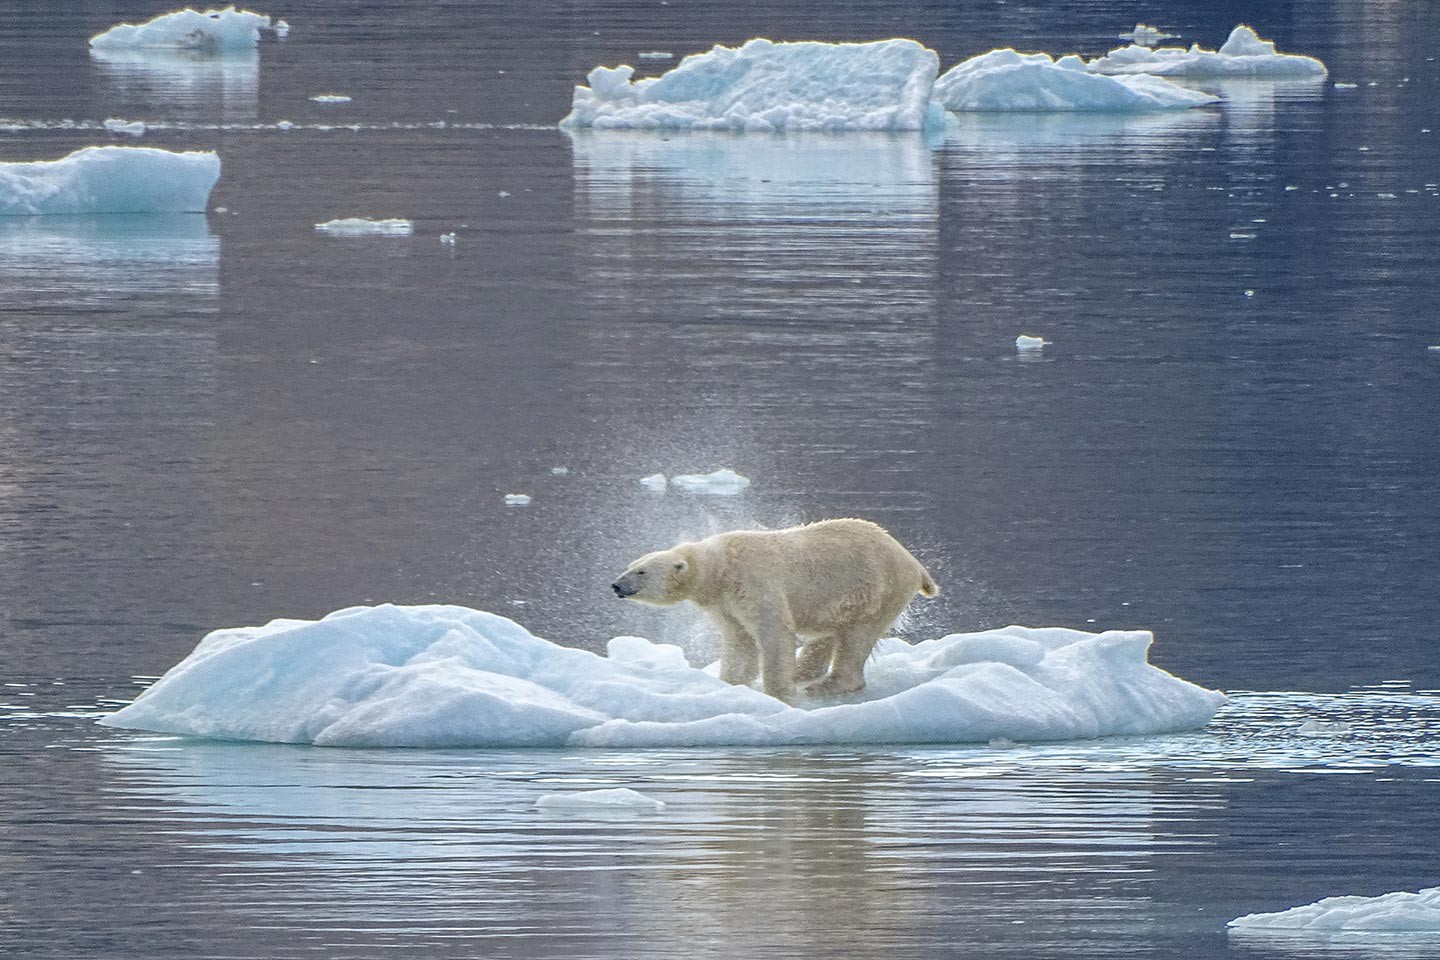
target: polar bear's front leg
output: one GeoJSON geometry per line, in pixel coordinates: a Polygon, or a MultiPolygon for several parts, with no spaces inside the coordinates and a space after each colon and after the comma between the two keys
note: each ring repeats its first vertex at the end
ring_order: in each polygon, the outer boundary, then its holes
{"type": "Polygon", "coordinates": [[[740,622],[759,647],[764,693],[789,704],[794,698],[794,678],[796,663],[796,635],[782,609],[766,609],[742,613],[740,622]]]}
{"type": "Polygon", "coordinates": [[[760,653],[758,645],[741,624],[732,618],[721,615],[714,617],[722,635],[720,667],[720,678],[728,684],[749,685],[760,673],[760,653]]]}

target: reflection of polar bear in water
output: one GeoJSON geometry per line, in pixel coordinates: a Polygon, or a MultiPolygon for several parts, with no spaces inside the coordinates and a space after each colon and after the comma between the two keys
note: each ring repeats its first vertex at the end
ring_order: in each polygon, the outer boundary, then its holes
{"type": "Polygon", "coordinates": [[[612,585],[618,596],[658,606],[691,600],[714,620],[722,635],[721,679],[747,685],[763,671],[764,692],[785,701],[791,699],[797,679],[811,695],[843,694],[864,688],[864,665],[877,640],[892,625],[916,593],[932,598],[940,592],[926,569],[881,526],[859,519],[837,519],[776,531],[732,531],[641,557],[612,585]],[[794,652],[796,635],[807,638],[797,662],[794,652]]]}

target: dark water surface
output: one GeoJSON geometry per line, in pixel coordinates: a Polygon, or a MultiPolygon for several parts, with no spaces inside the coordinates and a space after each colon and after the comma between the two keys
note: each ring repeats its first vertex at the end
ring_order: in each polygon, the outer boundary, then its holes
{"type": "Polygon", "coordinates": [[[1438,884],[1440,504],[1440,310],[1440,8],[1430,4],[781,3],[722,5],[673,0],[666,4],[318,3],[270,5],[294,30],[250,61],[91,61],[84,39],[116,22],[160,13],[151,3],[0,4],[0,160],[41,159],[112,139],[98,124],[112,116],[152,125],[136,145],[218,149],[225,169],[208,216],[0,221],[0,926],[0,955],[17,957],[586,956],[1435,957],[1440,943],[1342,938],[1318,944],[1226,937],[1226,919],[1343,893],[1375,894],[1438,884]],[[622,632],[713,651],[696,618],[617,605],[606,585],[634,554],[722,529],[853,514],[882,521],[925,560],[945,590],[907,625],[912,639],[1012,623],[1156,630],[1155,663],[1218,689],[1312,692],[1238,695],[1209,732],[1152,741],[944,750],[617,752],[364,752],[193,742],[101,730],[91,722],[183,657],[205,630],[376,602],[457,602],[513,616],[539,635],[592,650],[622,632]],[[937,137],[566,136],[554,127],[584,71],[658,48],[682,54],[759,35],[840,40],[913,35],[951,63],[999,45],[1098,54],[1139,18],[1214,47],[1237,21],[1331,66],[1327,83],[1220,83],[1221,106],[1164,117],[965,117],[937,137]],[[534,800],[581,784],[633,786],[668,802],[663,815],[628,820],[546,819],[534,800]],[[637,478],[726,467],[755,480],[737,499],[650,495],[637,478]],[[315,235],[313,223],[346,216],[412,217],[414,237],[343,240],[315,235]],[[1015,356],[1020,332],[1054,341],[1038,362],[1015,356]],[[1315,718],[1351,725],[1330,737],[1298,733],[1315,718]],[[355,97],[335,107],[308,100],[328,91],[355,97]]]}

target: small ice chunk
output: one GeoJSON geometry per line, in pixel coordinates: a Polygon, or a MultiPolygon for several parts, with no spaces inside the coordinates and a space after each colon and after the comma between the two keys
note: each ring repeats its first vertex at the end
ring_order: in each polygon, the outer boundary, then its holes
{"type": "Polygon", "coordinates": [[[204,212],[221,171],[220,158],[213,152],[174,152],[156,148],[121,146],[100,146],[81,149],[54,161],[0,162],[0,215],[30,215],[204,212]]]}
{"type": "Polygon", "coordinates": [[[561,476],[568,475],[569,471],[569,468],[564,466],[556,466],[551,468],[550,473],[555,476],[561,476]]]}
{"type": "Polygon", "coordinates": [[[1014,741],[1004,737],[992,738],[987,744],[991,749],[1004,750],[1015,748],[1018,744],[1014,741]]]}
{"type": "Polygon", "coordinates": [[[655,50],[649,51],[642,51],[637,54],[640,59],[651,60],[667,60],[675,58],[671,51],[655,50]]]}
{"type": "Polygon", "coordinates": [[[671,483],[677,488],[686,492],[725,496],[738,494],[750,486],[751,482],[749,478],[743,476],[728,468],[720,468],[708,474],[684,474],[673,477],[671,483]]]}
{"type": "Polygon", "coordinates": [[[389,219],[345,218],[315,224],[315,230],[328,235],[337,236],[408,236],[413,234],[413,222],[406,219],[389,219]]]}
{"type": "Polygon", "coordinates": [[[688,56],[662,76],[633,80],[633,66],[596,67],[573,92],[572,111],[561,121],[561,127],[588,128],[697,129],[745,132],[918,130],[942,122],[942,113],[931,103],[931,90],[938,72],[938,54],[911,39],[892,39],[867,43],[777,42],[755,38],[736,48],[717,45],[708,52],[688,56]]]}
{"type": "Polygon", "coordinates": [[[519,506],[528,505],[532,499],[529,495],[521,493],[522,494],[506,494],[504,497],[504,503],[508,506],[519,506]]]}
{"type": "Polygon", "coordinates": [[[1427,345],[1427,351],[1440,352],[1440,345],[1427,345]]]}
{"type": "Polygon", "coordinates": [[[333,104],[348,103],[352,101],[351,96],[340,94],[319,94],[309,97],[310,100],[321,104],[333,104]]]}
{"type": "Polygon", "coordinates": [[[278,130],[283,131],[290,131],[294,126],[294,122],[287,120],[280,120],[275,125],[278,130]]]}
{"type": "Polygon", "coordinates": [[[1176,35],[1165,32],[1159,28],[1142,23],[1137,23],[1131,32],[1118,35],[1117,39],[1130,40],[1134,43],[1144,46],[1153,46],[1164,39],[1174,39],[1176,35]]]}
{"type": "Polygon", "coordinates": [[[272,24],[272,29],[279,39],[284,39],[288,34],[291,28],[287,21],[283,20],[274,20],[272,24]]]}
{"type": "Polygon", "coordinates": [[[1243,24],[1236,26],[1219,50],[1206,50],[1197,44],[1188,49],[1173,47],[1152,48],[1138,44],[1112,50],[1106,55],[1089,62],[1085,67],[1092,73],[1111,75],[1134,74],[1150,74],[1160,76],[1281,78],[1324,77],[1328,70],[1320,60],[1306,56],[1278,53],[1273,41],[1262,40],[1252,28],[1243,24]]]}
{"type": "Polygon", "coordinates": [[[258,43],[260,30],[273,28],[269,15],[231,8],[212,9],[201,12],[190,8],[158,16],[140,25],[123,23],[91,38],[89,43],[92,47],[109,50],[159,49],[164,50],[183,50],[193,55],[217,56],[230,52],[254,50],[258,43]]]}
{"type": "Polygon", "coordinates": [[[442,234],[439,237],[440,243],[448,245],[454,245],[457,239],[457,235],[454,231],[442,234]]]}
{"type": "Polygon", "coordinates": [[[1440,887],[1432,887],[1413,892],[1397,892],[1375,897],[1345,896],[1325,898],[1314,903],[1277,912],[1249,914],[1229,921],[1230,928],[1296,931],[1327,933],[1343,931],[1398,932],[1440,932],[1440,887]]]}
{"type": "Polygon", "coordinates": [[[1219,97],[1177,85],[1158,77],[1140,75],[1115,77],[1087,72],[1085,62],[1077,56],[1066,56],[1057,60],[1044,53],[1022,54],[1012,49],[998,49],[965,61],[940,76],[934,85],[933,99],[947,110],[958,112],[1057,112],[1061,111],[1136,112],[1194,107],[1218,102],[1219,97]]]}
{"type": "Polygon", "coordinates": [[[666,807],[665,803],[629,788],[613,788],[551,794],[537,799],[535,806],[542,810],[564,810],[568,811],[588,809],[633,811],[638,812],[660,812],[666,807]]]}
{"type": "Polygon", "coordinates": [[[656,473],[642,478],[638,481],[644,486],[653,491],[663,491],[667,488],[669,480],[664,473],[656,473]]]}
{"type": "Polygon", "coordinates": [[[133,136],[142,136],[146,130],[145,123],[138,121],[127,121],[116,118],[110,118],[103,121],[103,126],[111,132],[133,136]]]}
{"type": "Polygon", "coordinates": [[[1326,736],[1348,734],[1354,730],[1350,724],[1342,721],[1323,721],[1315,719],[1308,719],[1297,728],[1300,734],[1308,736],[1326,736]]]}
{"type": "Polygon", "coordinates": [[[1015,342],[1015,346],[1018,351],[1038,351],[1042,349],[1051,342],[1042,337],[1025,334],[1017,336],[1015,342]]]}
{"type": "Polygon", "coordinates": [[[1351,82],[1337,82],[1332,85],[1336,89],[1345,90],[1354,89],[1358,88],[1358,84],[1351,82]]]}

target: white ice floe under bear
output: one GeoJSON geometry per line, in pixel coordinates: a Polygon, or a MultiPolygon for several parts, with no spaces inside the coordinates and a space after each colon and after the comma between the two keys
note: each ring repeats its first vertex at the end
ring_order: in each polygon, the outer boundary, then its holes
{"type": "Polygon", "coordinates": [[[1205,726],[1226,699],[1148,664],[1145,656],[1153,638],[1144,631],[1083,632],[1069,629],[1012,627],[973,634],[955,634],[912,645],[893,638],[879,642],[867,667],[865,693],[830,706],[789,706],[755,689],[723,682],[716,667],[693,668],[679,647],[621,636],[608,643],[608,656],[554,644],[500,615],[453,606],[380,606],[340,610],[318,621],[276,620],[265,626],[215,631],[130,705],[99,721],[108,726],[210,738],[357,747],[648,747],[868,743],[985,743],[998,738],[1019,742],[1179,732],[1205,726]]]}

